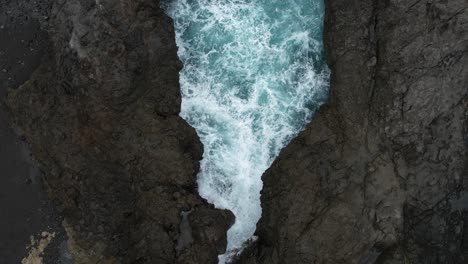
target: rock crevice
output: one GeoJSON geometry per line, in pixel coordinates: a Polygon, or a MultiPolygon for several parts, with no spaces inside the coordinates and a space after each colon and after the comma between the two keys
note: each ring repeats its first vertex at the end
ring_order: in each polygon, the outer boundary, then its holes
{"type": "MultiPolygon", "coordinates": [[[[263,176],[262,217],[257,226],[258,240],[235,262],[242,263],[465,263],[468,258],[467,130],[468,38],[468,11],[465,0],[442,1],[326,0],[324,41],[327,60],[332,72],[330,98],[303,132],[287,146],[263,176]]],[[[10,91],[7,102],[16,124],[31,147],[32,153],[44,174],[50,197],[57,203],[65,219],[64,226],[68,235],[68,246],[75,263],[215,263],[226,246],[226,232],[234,220],[232,213],[214,208],[198,196],[195,180],[202,154],[202,146],[193,128],[178,116],[180,109],[179,71],[182,66],[178,58],[172,21],[160,10],[159,1],[149,0],[70,0],[51,1],[43,24],[52,44],[47,55],[31,79],[19,88],[10,91]]]]}

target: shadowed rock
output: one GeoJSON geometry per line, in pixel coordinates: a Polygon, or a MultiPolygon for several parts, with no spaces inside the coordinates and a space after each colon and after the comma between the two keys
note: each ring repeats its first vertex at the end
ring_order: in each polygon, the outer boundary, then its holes
{"type": "Polygon", "coordinates": [[[159,1],[148,0],[96,1],[54,1],[46,28],[52,43],[47,57],[31,79],[19,88],[10,92],[8,102],[16,124],[30,145],[32,153],[44,175],[50,197],[57,201],[65,219],[64,226],[69,237],[68,246],[75,263],[194,263],[217,263],[217,255],[224,252],[226,244],[226,232],[233,221],[233,215],[228,211],[216,209],[198,196],[195,181],[203,149],[194,130],[178,116],[180,110],[179,71],[182,66],[178,59],[172,22],[159,7],[159,1]],[[188,220],[195,240],[178,253],[176,249],[181,229],[182,212],[192,210],[188,220]]]}
{"type": "MultiPolygon", "coordinates": [[[[466,1],[403,1],[337,0],[326,2],[326,25],[324,39],[329,64],[332,71],[330,99],[307,128],[285,149],[263,177],[262,205],[263,215],[257,227],[258,239],[237,262],[242,263],[399,263],[465,263],[468,258],[467,161],[467,124],[468,42],[466,1]]],[[[213,208],[197,195],[195,179],[202,153],[202,147],[194,131],[179,117],[180,99],[178,76],[181,65],[177,57],[172,21],[160,11],[158,1],[140,0],[62,1],[54,1],[48,22],[44,22],[52,43],[46,59],[28,82],[18,89],[10,92],[8,103],[16,123],[29,143],[43,173],[50,195],[59,205],[65,218],[64,226],[69,237],[68,246],[76,263],[214,263],[226,247],[226,231],[233,221],[232,213],[213,208]]]]}

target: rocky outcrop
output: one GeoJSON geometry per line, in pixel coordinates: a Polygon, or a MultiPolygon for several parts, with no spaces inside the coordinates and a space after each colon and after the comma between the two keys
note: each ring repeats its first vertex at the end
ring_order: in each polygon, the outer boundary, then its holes
{"type": "Polygon", "coordinates": [[[321,108],[310,125],[283,150],[270,169],[263,175],[264,187],[261,198],[263,213],[257,228],[258,241],[243,256],[240,263],[440,263],[466,263],[468,259],[467,127],[468,57],[468,6],[465,0],[441,1],[407,1],[335,0],[326,2],[325,41],[327,57],[331,70],[331,92],[329,102],[321,108]]]}
{"type": "Polygon", "coordinates": [[[149,0],[91,0],[53,1],[44,24],[52,44],[48,54],[31,79],[19,88],[10,92],[7,102],[16,124],[27,141],[44,175],[50,197],[57,202],[65,219],[64,226],[69,237],[68,246],[75,263],[216,263],[218,254],[224,252],[226,244],[226,232],[234,219],[230,212],[216,209],[197,195],[195,179],[202,153],[202,146],[193,128],[178,116],[180,110],[179,71],[182,66],[178,59],[172,22],[159,7],[159,1],[149,0]]]}
{"type": "MultiPolygon", "coordinates": [[[[326,25],[324,38],[328,62],[332,71],[330,100],[316,115],[311,124],[284,150],[263,177],[262,205],[263,215],[257,227],[258,240],[249,248],[238,263],[380,263],[387,264],[420,263],[465,263],[468,259],[467,129],[468,51],[468,8],[465,0],[441,1],[326,0],[326,25]]],[[[177,57],[172,21],[160,11],[159,1],[149,0],[58,0],[44,5],[52,9],[40,12],[52,44],[45,59],[32,78],[18,89],[11,91],[7,101],[16,124],[31,147],[32,153],[44,174],[50,197],[57,203],[64,217],[69,249],[75,263],[214,263],[226,247],[226,231],[233,221],[231,212],[215,209],[197,195],[195,179],[202,153],[202,147],[194,130],[179,117],[180,99],[178,73],[182,66],[177,57]]]]}

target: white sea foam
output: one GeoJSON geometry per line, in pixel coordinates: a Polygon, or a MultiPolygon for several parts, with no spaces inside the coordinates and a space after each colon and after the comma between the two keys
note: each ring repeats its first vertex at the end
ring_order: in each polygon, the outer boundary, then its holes
{"type": "MultiPolygon", "coordinates": [[[[261,176],[281,150],[310,120],[317,107],[326,99],[329,73],[323,59],[322,34],[323,0],[167,0],[161,5],[175,21],[176,39],[179,49],[178,54],[184,65],[180,78],[181,90],[183,99],[181,116],[196,129],[204,145],[204,154],[198,179],[199,194],[217,207],[231,210],[236,215],[236,222],[228,232],[228,254],[235,251],[247,240],[252,237],[261,214],[260,193],[262,186],[261,176]]],[[[220,257],[221,264],[226,261],[226,255],[220,257]]]]}

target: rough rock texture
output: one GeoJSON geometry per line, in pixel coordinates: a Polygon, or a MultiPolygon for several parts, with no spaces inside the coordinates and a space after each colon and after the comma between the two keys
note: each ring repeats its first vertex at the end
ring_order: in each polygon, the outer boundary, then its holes
{"type": "Polygon", "coordinates": [[[52,3],[44,24],[52,44],[46,58],[30,80],[16,90],[11,90],[7,100],[16,124],[31,147],[32,153],[44,174],[50,197],[57,202],[65,218],[64,225],[69,238],[68,245],[75,263],[216,263],[218,254],[224,251],[226,244],[226,231],[233,222],[233,216],[230,212],[215,209],[197,195],[195,179],[202,153],[202,147],[194,130],[178,116],[181,101],[177,74],[182,66],[178,59],[172,22],[159,8],[159,1],[151,0],[57,0],[52,3]]]}
{"type": "MultiPolygon", "coordinates": [[[[326,0],[325,42],[328,61],[332,71],[330,102],[319,111],[311,124],[287,147],[263,177],[262,205],[263,213],[257,232],[259,238],[238,262],[243,263],[377,263],[386,264],[421,263],[466,263],[468,259],[468,186],[467,160],[468,74],[468,3],[464,0],[373,0],[326,0]]],[[[234,219],[231,213],[215,209],[197,195],[195,179],[203,149],[194,131],[178,115],[180,104],[178,75],[181,65],[177,57],[172,21],[163,14],[156,0],[58,0],[48,5],[53,9],[40,12],[52,44],[44,61],[31,79],[18,89],[10,92],[8,104],[18,127],[30,145],[34,156],[44,174],[50,196],[58,203],[66,220],[64,224],[68,237],[68,247],[75,263],[216,263],[216,255],[224,251],[226,244],[226,231],[234,219]]]]}
{"type": "Polygon", "coordinates": [[[258,241],[243,256],[239,263],[393,263],[468,263],[468,176],[467,172],[468,62],[468,2],[464,0],[438,1],[422,0],[326,0],[326,22],[324,38],[328,62],[332,71],[330,102],[321,108],[310,125],[285,148],[269,170],[263,175],[264,187],[261,198],[263,213],[257,228],[258,241]]]}

